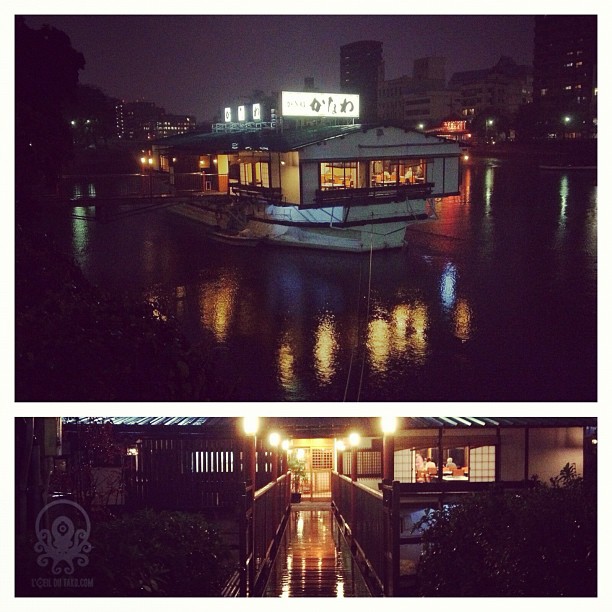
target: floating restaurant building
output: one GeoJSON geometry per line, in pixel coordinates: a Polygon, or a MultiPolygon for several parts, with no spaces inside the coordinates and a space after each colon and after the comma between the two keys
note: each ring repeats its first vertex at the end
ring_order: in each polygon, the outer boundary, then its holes
{"type": "Polygon", "coordinates": [[[264,242],[285,245],[358,252],[399,247],[404,245],[406,227],[410,224],[436,219],[436,201],[459,192],[461,150],[458,143],[417,131],[385,125],[364,125],[355,123],[359,116],[359,96],[348,94],[321,94],[309,92],[282,92],[281,110],[264,116],[259,104],[226,109],[226,121],[209,134],[188,134],[157,141],[153,148],[159,171],[168,172],[176,194],[201,191],[202,197],[177,204],[173,210],[203,223],[211,237],[235,243],[254,245],[264,242]]]}
{"type": "MultiPolygon", "coordinates": [[[[149,508],[203,512],[234,523],[241,568],[234,579],[234,594],[248,596],[262,594],[292,512],[314,501],[332,515],[372,593],[393,596],[410,594],[421,549],[421,533],[412,529],[428,509],[459,503],[474,491],[518,491],[535,486],[534,476],[544,483],[570,465],[587,482],[596,483],[597,418],[402,417],[395,419],[356,417],[269,417],[264,419],[211,417],[120,417],[101,419],[112,424],[114,438],[123,447],[121,467],[98,467],[111,483],[113,470],[122,483],[116,503],[127,509],[149,508]],[[291,479],[294,460],[301,462],[304,468],[297,489],[291,479]],[[291,493],[301,492],[300,505],[292,502],[291,493]]],[[[55,456],[56,467],[70,471],[70,464],[79,461],[92,421],[72,418],[50,423],[49,440],[63,441],[62,456],[55,456]],[[57,422],[64,428],[58,433],[57,422]]],[[[100,489],[100,499],[109,499],[100,489]]]]}

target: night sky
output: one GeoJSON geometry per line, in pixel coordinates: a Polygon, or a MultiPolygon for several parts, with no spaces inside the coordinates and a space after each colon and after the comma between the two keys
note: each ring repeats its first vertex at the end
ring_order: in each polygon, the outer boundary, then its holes
{"type": "Polygon", "coordinates": [[[198,121],[207,120],[235,98],[259,89],[268,94],[273,91],[303,89],[304,77],[314,77],[316,87],[324,91],[339,91],[339,57],[341,45],[364,39],[382,41],[386,79],[412,74],[413,60],[438,54],[447,58],[446,73],[447,81],[454,72],[492,67],[502,55],[510,56],[519,64],[532,64],[534,17],[529,15],[163,15],[26,15],[26,24],[37,30],[45,23],[62,30],[70,37],[73,48],[83,53],[87,65],[80,73],[80,82],[97,86],[108,95],[129,101],[143,99],[154,102],[170,113],[195,115],[198,121]]]}

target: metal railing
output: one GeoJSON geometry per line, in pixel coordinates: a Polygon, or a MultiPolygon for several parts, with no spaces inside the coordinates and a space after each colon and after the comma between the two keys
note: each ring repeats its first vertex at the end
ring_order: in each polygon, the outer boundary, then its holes
{"type": "Polygon", "coordinates": [[[425,199],[430,196],[434,185],[433,183],[423,183],[416,185],[397,185],[381,187],[351,188],[325,189],[320,189],[315,192],[315,206],[327,206],[337,204],[349,204],[354,206],[363,205],[368,205],[376,203],[385,203],[395,201],[403,201],[407,199],[425,199]]]}

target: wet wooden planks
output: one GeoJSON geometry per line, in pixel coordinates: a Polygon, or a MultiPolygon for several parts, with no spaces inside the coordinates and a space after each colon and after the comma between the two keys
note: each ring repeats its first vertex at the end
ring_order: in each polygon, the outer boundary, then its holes
{"type": "Polygon", "coordinates": [[[343,597],[370,596],[358,569],[355,565],[335,522],[331,510],[321,506],[309,508],[307,503],[293,509],[264,595],[268,597],[343,597]]]}

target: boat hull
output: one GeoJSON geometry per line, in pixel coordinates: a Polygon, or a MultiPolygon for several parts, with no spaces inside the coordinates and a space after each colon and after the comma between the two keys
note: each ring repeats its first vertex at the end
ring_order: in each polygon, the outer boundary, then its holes
{"type": "Polygon", "coordinates": [[[303,209],[297,206],[280,206],[268,203],[250,203],[239,205],[183,202],[170,209],[176,213],[202,223],[207,229],[208,236],[215,239],[223,235],[225,243],[254,245],[261,244],[351,252],[365,252],[400,248],[405,245],[405,232],[408,225],[430,220],[436,215],[432,203],[421,199],[370,206],[303,209]],[[230,239],[232,234],[236,236],[248,236],[248,241],[243,239],[230,239]]]}

